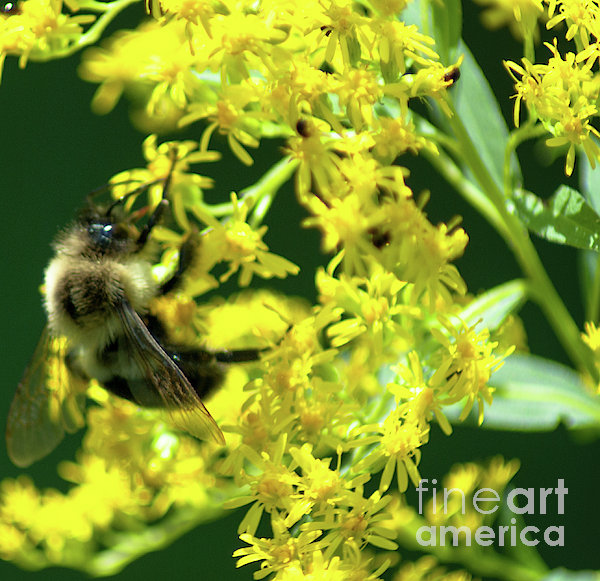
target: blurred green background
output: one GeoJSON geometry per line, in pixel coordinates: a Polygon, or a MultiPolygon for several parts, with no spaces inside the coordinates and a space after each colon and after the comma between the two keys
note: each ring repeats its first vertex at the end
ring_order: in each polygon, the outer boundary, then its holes
{"type": "MultiPolygon", "coordinates": [[[[2,197],[2,300],[1,305],[3,390],[0,423],[4,425],[13,393],[34,348],[45,321],[38,288],[51,253],[50,242],[60,228],[71,220],[87,192],[105,183],[115,172],[144,165],[140,146],[144,137],[129,124],[126,103],[121,102],[115,111],[103,118],[91,114],[89,104],[96,87],[79,80],[76,71],[81,55],[72,58],[45,64],[30,63],[20,71],[14,58],[7,57],[0,92],[2,119],[0,189],[2,197]]],[[[565,516],[541,515],[527,520],[537,526],[566,525],[566,547],[539,549],[550,567],[565,566],[572,569],[600,567],[596,537],[600,515],[597,498],[599,443],[578,444],[562,427],[550,434],[510,434],[459,427],[451,438],[434,427],[421,464],[422,477],[439,479],[454,463],[483,459],[498,454],[522,459],[522,467],[513,482],[517,487],[555,487],[558,478],[564,478],[568,491],[565,516]]],[[[194,530],[167,549],[143,557],[115,577],[120,580],[197,577],[209,581],[224,579],[251,579],[252,568],[235,569],[231,553],[242,544],[235,533],[241,515],[232,512],[226,519],[194,530]]],[[[460,214],[471,241],[458,266],[472,293],[486,289],[520,274],[506,246],[442,180],[433,181],[430,168],[414,159],[403,160],[413,171],[408,183],[416,193],[429,188],[432,197],[427,209],[432,223],[460,214]]],[[[314,287],[311,272],[327,259],[319,253],[317,233],[303,231],[298,225],[304,213],[297,208],[289,186],[281,192],[268,218],[269,232],[266,239],[271,248],[305,268],[299,278],[261,284],[313,299],[314,287]]],[[[520,47],[506,32],[484,32],[477,19],[479,9],[469,2],[465,4],[465,38],[497,92],[508,123],[512,118],[511,83],[502,65],[502,59],[519,59],[520,47]]],[[[250,170],[231,156],[200,170],[215,178],[217,186],[208,196],[212,201],[228,199],[229,192],[254,182],[277,156],[279,144],[267,144],[250,170]]],[[[575,251],[541,242],[537,244],[544,262],[578,324],[582,325],[575,251]]],[[[561,183],[565,183],[562,159],[547,167],[534,157],[533,147],[520,150],[527,188],[541,196],[547,196],[561,183]]],[[[567,363],[563,353],[536,307],[529,305],[522,312],[533,352],[567,363]]],[[[39,487],[67,488],[55,472],[59,460],[73,457],[81,436],[69,436],[52,455],[27,470],[39,487]]],[[[51,579],[58,581],[84,578],[81,573],[57,569],[28,573],[0,560],[1,581],[51,579]]],[[[22,472],[9,462],[4,446],[0,446],[0,478],[17,476],[22,472]]],[[[130,8],[117,28],[133,25],[142,5],[130,8]]],[[[199,129],[187,133],[183,137],[199,137],[199,129]]],[[[231,292],[235,288],[232,284],[222,291],[231,292]]],[[[226,152],[224,142],[217,148],[226,152]]]]}

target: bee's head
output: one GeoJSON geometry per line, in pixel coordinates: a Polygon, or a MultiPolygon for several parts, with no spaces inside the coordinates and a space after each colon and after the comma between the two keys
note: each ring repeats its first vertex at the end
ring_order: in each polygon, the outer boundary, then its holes
{"type": "Polygon", "coordinates": [[[118,212],[114,207],[110,212],[96,206],[90,206],[81,212],[75,222],[62,233],[57,240],[56,248],[61,252],[71,256],[89,258],[93,259],[127,254],[135,251],[139,233],[136,227],[124,216],[121,207],[118,212]]]}
{"type": "Polygon", "coordinates": [[[136,229],[131,225],[125,222],[118,222],[109,216],[101,216],[83,223],[82,231],[85,231],[89,246],[93,253],[101,255],[132,251],[137,234],[136,229]]]}
{"type": "Polygon", "coordinates": [[[70,256],[95,259],[139,252],[146,247],[149,234],[159,219],[168,203],[166,196],[166,183],[163,188],[163,198],[156,208],[145,206],[132,211],[131,204],[126,204],[127,199],[134,202],[136,196],[158,181],[145,183],[106,205],[95,204],[93,200],[96,194],[106,191],[104,187],[89,194],[87,198],[88,204],[80,213],[75,223],[60,235],[55,245],[56,251],[70,256]],[[139,221],[145,217],[145,221],[140,226],[139,221]]]}

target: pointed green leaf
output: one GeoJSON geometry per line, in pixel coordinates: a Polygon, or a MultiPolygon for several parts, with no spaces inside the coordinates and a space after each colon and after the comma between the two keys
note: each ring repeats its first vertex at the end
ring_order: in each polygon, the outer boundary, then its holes
{"type": "Polygon", "coordinates": [[[580,187],[582,193],[593,208],[598,212],[600,212],[600,164],[597,163],[593,169],[589,162],[589,161],[585,155],[581,155],[577,162],[577,166],[580,171],[579,177],[580,187]]]}
{"type": "MultiPolygon", "coordinates": [[[[586,320],[597,320],[600,315],[600,255],[592,251],[583,251],[578,255],[581,275],[581,284],[586,320]]],[[[575,167],[579,168],[581,192],[596,212],[600,213],[600,164],[596,164],[595,168],[592,168],[586,156],[582,154],[575,167]]]]}
{"type": "MultiPolygon", "coordinates": [[[[460,67],[460,78],[447,93],[453,98],[456,113],[463,124],[472,142],[477,145],[477,151],[499,189],[503,190],[503,171],[504,159],[509,133],[499,104],[483,72],[468,47],[463,40],[459,40],[455,50],[452,50],[455,34],[461,35],[461,29],[455,22],[449,31],[448,45],[450,52],[448,61],[441,59],[444,64],[452,64],[460,54],[465,58],[460,67]]],[[[420,0],[409,3],[400,18],[407,23],[417,25],[422,32],[431,36],[436,34],[432,20],[429,0],[420,0]]],[[[522,183],[522,174],[515,154],[511,158],[511,174],[515,183],[522,183]]],[[[443,127],[448,127],[445,115],[439,115],[437,124],[443,127]]],[[[459,8],[448,9],[455,12],[453,18],[458,18],[459,8]]],[[[438,2],[431,0],[431,4],[445,4],[445,2],[438,2]]]]}
{"type": "Polygon", "coordinates": [[[432,18],[433,32],[433,36],[436,42],[436,49],[440,57],[441,62],[446,66],[453,64],[457,57],[458,44],[461,38],[462,28],[462,5],[461,0],[446,0],[442,2],[434,0],[430,2],[432,18]]]}
{"type": "Polygon", "coordinates": [[[600,251],[600,217],[578,191],[564,185],[559,187],[552,197],[545,201],[532,193],[524,190],[515,191],[512,201],[516,213],[529,230],[541,237],[551,242],[583,249],[600,251]]]}
{"type": "Polygon", "coordinates": [[[525,281],[521,280],[515,280],[503,284],[481,294],[468,305],[458,316],[470,327],[482,319],[482,325],[493,331],[497,329],[506,319],[511,314],[517,311],[525,301],[527,297],[527,285],[525,281]]]}
{"type": "MultiPolygon", "coordinates": [[[[504,189],[503,180],[503,168],[505,153],[509,135],[499,104],[485,76],[474,57],[464,42],[461,42],[459,52],[465,56],[460,68],[461,74],[460,78],[448,93],[453,97],[456,114],[463,124],[472,142],[477,145],[479,156],[488,169],[500,191],[504,189]]],[[[519,183],[522,179],[520,167],[514,154],[511,160],[511,172],[515,181],[519,183]]]]}

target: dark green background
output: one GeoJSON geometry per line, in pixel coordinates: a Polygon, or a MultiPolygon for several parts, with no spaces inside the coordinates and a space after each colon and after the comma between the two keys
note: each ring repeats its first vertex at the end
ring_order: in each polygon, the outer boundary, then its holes
{"type": "MultiPolygon", "coordinates": [[[[46,64],[31,63],[20,71],[14,58],[7,58],[0,93],[2,117],[0,188],[2,199],[2,337],[3,403],[0,407],[0,424],[4,424],[11,398],[45,322],[38,289],[51,251],[49,244],[61,226],[70,221],[86,194],[120,170],[144,165],[140,146],[144,136],[131,128],[123,102],[108,117],[96,117],[88,107],[95,87],[79,80],[76,73],[80,55],[70,59],[46,64]]],[[[520,487],[555,487],[557,478],[564,478],[569,489],[564,517],[535,518],[529,522],[543,526],[565,524],[567,547],[543,551],[544,557],[552,567],[587,568],[600,566],[594,534],[598,529],[598,444],[577,445],[562,428],[551,434],[526,435],[458,429],[450,439],[434,428],[420,468],[423,477],[440,479],[454,462],[482,459],[502,452],[507,458],[520,457],[523,465],[514,483],[520,487]]],[[[116,579],[128,580],[165,578],[181,579],[193,575],[208,581],[223,579],[251,579],[251,568],[235,570],[230,554],[241,545],[235,531],[241,515],[233,514],[221,521],[196,529],[164,551],[150,554],[126,568],[116,579]]],[[[433,223],[460,213],[472,242],[458,265],[472,293],[480,291],[520,274],[504,243],[441,181],[433,181],[429,168],[409,158],[412,175],[408,183],[416,193],[427,187],[433,196],[427,208],[433,223]]],[[[302,276],[269,286],[312,298],[314,290],[310,272],[325,259],[318,251],[317,234],[302,232],[297,224],[301,218],[289,187],[280,194],[269,216],[268,244],[306,269],[302,276]]],[[[512,120],[511,84],[501,64],[502,59],[519,59],[520,48],[506,33],[486,33],[477,24],[474,7],[468,2],[464,36],[498,92],[507,121],[512,120]]],[[[540,253],[557,286],[581,327],[582,321],[574,251],[539,242],[540,253]]],[[[276,156],[274,143],[250,170],[231,157],[205,170],[217,180],[217,187],[210,195],[212,200],[226,200],[230,190],[237,190],[253,182],[276,156]]],[[[544,197],[565,181],[561,161],[544,168],[526,146],[523,150],[526,187],[544,197]]],[[[564,355],[536,307],[528,306],[522,311],[533,352],[566,362],[564,355]]],[[[55,453],[27,471],[39,487],[56,486],[65,489],[54,469],[58,460],[72,457],[78,445],[78,435],[68,438],[55,453]]],[[[0,560],[0,580],[70,580],[84,577],[81,573],[55,569],[28,574],[0,560]]],[[[22,471],[13,466],[0,445],[0,478],[18,476],[22,471]]],[[[124,17],[135,21],[140,7],[135,6],[124,17]]],[[[196,137],[200,134],[189,133],[185,137],[196,137]]]]}

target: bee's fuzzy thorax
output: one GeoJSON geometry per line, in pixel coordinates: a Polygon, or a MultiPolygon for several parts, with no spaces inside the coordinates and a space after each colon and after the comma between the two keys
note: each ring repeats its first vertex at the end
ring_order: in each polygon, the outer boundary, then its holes
{"type": "Polygon", "coordinates": [[[135,253],[112,254],[86,253],[82,251],[89,246],[72,228],[57,245],[57,253],[48,266],[45,275],[46,296],[45,303],[50,329],[54,334],[67,336],[73,343],[97,344],[95,348],[100,348],[113,338],[119,327],[115,307],[125,299],[138,312],[145,312],[151,298],[156,295],[158,286],[152,275],[150,262],[135,253]],[[81,251],[76,254],[74,247],[81,251]]]}

